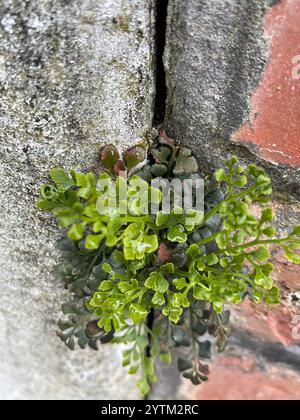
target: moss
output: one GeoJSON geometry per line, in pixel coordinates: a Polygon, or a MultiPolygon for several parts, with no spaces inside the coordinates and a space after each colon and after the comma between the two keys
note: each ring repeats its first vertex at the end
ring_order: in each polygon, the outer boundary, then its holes
{"type": "Polygon", "coordinates": [[[113,23],[114,23],[116,28],[123,32],[128,33],[130,32],[130,19],[128,16],[120,15],[118,17],[113,19],[113,23]]]}

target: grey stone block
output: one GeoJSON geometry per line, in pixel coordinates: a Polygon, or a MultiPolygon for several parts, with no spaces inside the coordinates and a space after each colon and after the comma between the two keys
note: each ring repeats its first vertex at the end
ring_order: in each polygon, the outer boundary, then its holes
{"type": "Polygon", "coordinates": [[[154,88],[153,65],[153,13],[152,0],[64,0],[0,0],[0,164],[1,190],[0,216],[0,399],[131,399],[140,397],[134,381],[120,366],[120,348],[107,346],[97,352],[76,350],[72,354],[55,336],[56,322],[60,316],[60,307],[66,293],[51,273],[59,257],[54,243],[61,233],[52,219],[34,208],[39,188],[46,180],[49,168],[62,165],[66,168],[87,169],[93,165],[99,146],[112,142],[122,148],[133,145],[152,129],[154,88]]]}
{"type": "Polygon", "coordinates": [[[244,163],[255,162],[265,167],[271,175],[277,188],[282,191],[289,191],[299,198],[300,173],[297,169],[284,165],[277,165],[259,158],[253,149],[231,142],[231,135],[249,119],[250,99],[258,85],[264,69],[268,61],[268,42],[264,33],[265,15],[272,5],[278,4],[278,0],[190,0],[184,2],[169,0],[169,9],[167,41],[165,56],[168,90],[166,121],[170,135],[177,140],[193,148],[204,170],[211,171],[221,166],[226,158],[237,153],[244,163]]]}

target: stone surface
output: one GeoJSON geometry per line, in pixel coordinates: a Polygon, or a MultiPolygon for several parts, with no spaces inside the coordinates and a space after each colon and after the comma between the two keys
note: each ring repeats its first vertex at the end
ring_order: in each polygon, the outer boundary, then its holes
{"type": "Polygon", "coordinates": [[[77,350],[71,354],[55,336],[56,322],[60,316],[60,306],[64,298],[63,286],[51,274],[58,257],[55,246],[56,239],[61,235],[54,221],[34,208],[38,190],[47,177],[48,169],[61,164],[67,168],[84,169],[92,165],[100,145],[111,142],[123,148],[136,143],[152,128],[153,84],[153,17],[151,0],[77,0],[71,1],[49,0],[0,0],[0,175],[1,179],[0,224],[0,399],[130,399],[139,397],[134,378],[128,376],[120,366],[120,348],[103,347],[99,353],[77,350]]]}
{"type": "Polygon", "coordinates": [[[181,374],[178,370],[177,365],[178,354],[174,350],[173,353],[173,358],[172,363],[173,364],[169,365],[158,360],[156,364],[156,372],[158,380],[156,383],[154,383],[148,397],[149,400],[160,400],[164,401],[180,399],[179,396],[179,390],[181,385],[182,379],[181,374]]]}
{"type": "MultiPolygon", "coordinates": [[[[214,0],[193,0],[186,2],[170,0],[169,9],[168,39],[165,60],[169,92],[168,97],[166,121],[170,135],[192,147],[204,169],[209,170],[220,167],[226,158],[234,153],[239,155],[244,162],[255,162],[264,166],[272,176],[277,189],[288,191],[300,198],[300,172],[297,167],[291,166],[298,159],[295,155],[292,160],[275,159],[264,153],[260,153],[260,148],[256,145],[265,142],[275,144],[284,142],[286,146],[278,145],[278,152],[283,147],[290,150],[291,156],[299,152],[298,145],[295,139],[299,122],[297,104],[298,104],[296,82],[288,81],[283,82],[287,69],[287,56],[283,58],[285,66],[281,67],[280,51],[285,50],[287,43],[290,52],[297,47],[295,32],[295,21],[298,7],[293,9],[294,1],[288,1],[289,6],[275,6],[280,2],[276,0],[214,0]],[[255,134],[252,142],[237,142],[231,137],[248,121],[253,121],[256,110],[262,114],[256,121],[261,127],[255,134]],[[261,87],[257,94],[260,99],[260,107],[255,106],[258,100],[254,99],[254,104],[250,105],[251,99],[266,71],[261,87]],[[277,125],[285,118],[284,127],[289,126],[289,130],[282,139],[283,128],[277,133],[277,125]],[[294,100],[289,102],[289,97],[282,99],[286,92],[292,92],[293,85],[296,89],[293,93],[294,100]],[[274,95],[274,86],[278,87],[278,79],[282,80],[282,92],[278,91],[274,95]],[[274,43],[282,43],[270,49],[270,35],[274,43]],[[282,102],[274,104],[271,99],[277,100],[280,96],[282,102]],[[277,22],[278,7],[282,15],[277,22]],[[273,88],[271,97],[269,88],[273,88]],[[280,35],[280,24],[283,30],[280,35]],[[281,112],[281,120],[277,118],[281,112]]],[[[290,80],[292,76],[292,57],[290,57],[290,80]]],[[[243,140],[248,140],[248,136],[238,135],[243,140]]]]}

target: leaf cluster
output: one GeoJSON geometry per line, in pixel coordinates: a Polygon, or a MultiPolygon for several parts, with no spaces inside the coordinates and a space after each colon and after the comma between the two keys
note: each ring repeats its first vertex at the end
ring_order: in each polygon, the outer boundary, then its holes
{"type": "Polygon", "coordinates": [[[59,336],[71,350],[75,347],[75,338],[80,347],[98,349],[98,344],[110,341],[124,343],[128,346],[123,355],[123,363],[131,374],[141,374],[138,383],[141,393],[146,394],[155,380],[155,359],[159,357],[170,364],[173,347],[183,347],[186,353],[178,361],[178,369],[196,385],[208,379],[208,367],[201,362],[211,355],[211,342],[202,338],[205,334],[216,337],[219,350],[224,350],[228,333],[229,314],[226,310],[226,304],[239,304],[247,297],[255,303],[278,304],[280,296],[272,278],[273,267],[269,245],[280,246],[289,260],[299,265],[300,226],[296,226],[286,237],[279,238],[274,225],[274,213],[268,206],[272,192],[271,181],[263,169],[251,165],[246,169],[240,165],[236,157],[229,158],[224,167],[211,176],[198,173],[196,162],[190,151],[177,145],[162,132],[156,142],[150,147],[146,164],[136,172],[136,167],[144,160],[146,153],[142,145],[128,150],[122,158],[114,146],[107,146],[99,153],[104,171],[99,174],[71,172],[69,175],[61,167],[50,171],[52,183],[42,187],[37,208],[52,213],[58,220],[61,227],[67,229],[67,237],[58,244],[64,255],[64,263],[56,270],[74,297],[62,309],[68,320],[59,322],[59,336]],[[202,178],[205,183],[205,214],[195,211],[186,213],[182,208],[174,207],[168,215],[160,211],[154,215],[145,209],[139,193],[141,189],[150,204],[161,205],[162,192],[151,187],[150,181],[157,177],[202,178]],[[253,203],[258,203],[262,209],[258,217],[250,209],[253,203]],[[132,173],[128,181],[120,176],[120,167],[132,173]],[[125,187],[127,195],[121,199],[116,192],[125,187]]]}

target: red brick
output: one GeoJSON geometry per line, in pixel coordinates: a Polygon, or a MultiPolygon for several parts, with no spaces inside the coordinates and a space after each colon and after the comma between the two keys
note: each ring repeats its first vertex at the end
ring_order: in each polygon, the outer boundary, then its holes
{"type": "Polygon", "coordinates": [[[280,4],[271,9],[267,16],[266,23],[266,35],[270,40],[270,54],[269,61],[262,78],[261,83],[251,99],[251,110],[252,118],[233,135],[233,139],[243,143],[252,150],[256,150],[259,155],[265,159],[273,162],[287,164],[294,166],[300,166],[300,144],[299,140],[300,126],[300,80],[292,77],[293,68],[296,73],[295,62],[293,65],[293,58],[300,56],[300,33],[299,29],[300,15],[300,0],[282,0],[280,4]]]}
{"type": "Polygon", "coordinates": [[[186,382],[183,386],[181,392],[182,396],[190,399],[201,400],[300,400],[300,377],[291,370],[280,365],[276,366],[269,366],[263,365],[256,359],[248,355],[241,358],[236,356],[219,356],[214,362],[211,368],[211,374],[208,382],[196,387],[186,382]]]}

